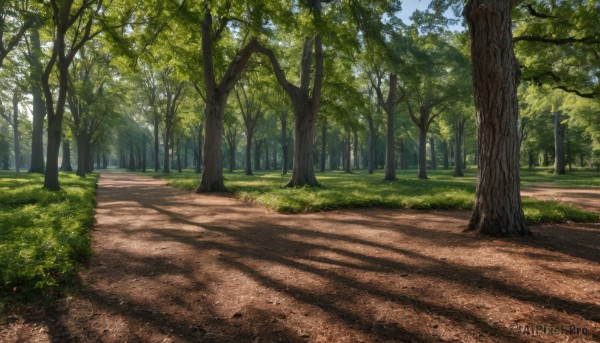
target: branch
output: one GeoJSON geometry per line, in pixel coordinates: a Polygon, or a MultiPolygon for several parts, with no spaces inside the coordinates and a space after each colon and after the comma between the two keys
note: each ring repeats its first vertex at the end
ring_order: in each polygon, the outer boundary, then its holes
{"type": "Polygon", "coordinates": [[[574,89],[570,89],[565,86],[557,86],[553,88],[556,89],[560,89],[566,92],[573,93],[581,97],[586,98],[595,98],[595,97],[600,95],[600,92],[583,93],[579,91],[574,89]]]}
{"type": "Polygon", "coordinates": [[[534,16],[535,17],[546,19],[557,18],[556,16],[548,15],[550,14],[541,13],[536,11],[531,4],[524,4],[523,7],[527,9],[530,15],[534,16]]]}
{"type": "Polygon", "coordinates": [[[273,51],[257,43],[257,51],[267,56],[270,61],[275,75],[278,81],[282,87],[288,94],[291,98],[295,98],[297,93],[300,89],[296,86],[290,83],[286,78],[283,72],[280,64],[275,55],[273,51]]]}

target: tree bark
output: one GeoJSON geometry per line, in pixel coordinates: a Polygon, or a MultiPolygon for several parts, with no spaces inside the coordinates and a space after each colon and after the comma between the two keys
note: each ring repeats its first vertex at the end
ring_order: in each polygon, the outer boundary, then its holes
{"type": "Polygon", "coordinates": [[[555,169],[554,173],[556,174],[565,175],[565,164],[564,141],[564,135],[565,127],[561,122],[562,118],[560,110],[554,113],[554,134],[555,156],[555,169]]]}
{"type": "Polygon", "coordinates": [[[468,228],[482,234],[497,236],[526,235],[531,234],[525,223],[520,196],[518,112],[517,88],[520,81],[519,66],[513,51],[511,25],[511,11],[517,0],[470,0],[465,7],[465,16],[468,23],[471,40],[471,56],[473,64],[473,79],[478,128],[478,148],[479,154],[477,183],[475,201],[468,228]]]}
{"type": "Polygon", "coordinates": [[[166,173],[170,173],[171,164],[170,155],[170,141],[172,133],[172,129],[170,121],[166,120],[165,121],[165,133],[163,141],[164,150],[163,159],[163,172],[166,173]]]}
{"type": "Polygon", "coordinates": [[[43,67],[39,58],[43,53],[41,47],[38,27],[35,26],[30,29],[30,45],[31,53],[28,57],[31,70],[30,74],[32,102],[32,129],[31,152],[31,161],[29,171],[31,173],[45,173],[45,166],[43,146],[43,141],[44,125],[46,113],[41,85],[41,80],[43,72],[43,67]]]}
{"type": "Polygon", "coordinates": [[[392,181],[396,180],[395,141],[395,113],[396,103],[397,81],[397,76],[394,74],[390,74],[389,79],[389,91],[387,99],[385,102],[380,100],[386,113],[387,117],[386,147],[385,173],[384,180],[387,181],[392,181]]]}
{"type": "Polygon", "coordinates": [[[358,133],[356,129],[354,129],[353,132],[353,163],[354,169],[358,169],[360,168],[358,152],[359,151],[358,146],[358,133]]]}
{"type": "Polygon", "coordinates": [[[85,165],[86,157],[85,146],[86,146],[85,142],[85,138],[83,137],[83,133],[81,133],[77,135],[76,134],[77,153],[77,164],[76,175],[80,176],[81,177],[85,177],[86,175],[86,170],[85,165]]]}

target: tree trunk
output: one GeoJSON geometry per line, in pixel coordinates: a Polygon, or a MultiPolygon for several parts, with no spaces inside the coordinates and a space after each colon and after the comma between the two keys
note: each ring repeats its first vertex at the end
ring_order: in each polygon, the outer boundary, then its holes
{"type": "Polygon", "coordinates": [[[396,95],[397,76],[393,74],[390,74],[389,81],[389,93],[388,98],[384,107],[387,117],[386,147],[385,173],[384,180],[387,181],[392,181],[396,180],[396,175],[395,168],[396,170],[395,151],[395,139],[394,135],[395,131],[395,127],[394,123],[395,119],[396,95]]]}
{"type": "Polygon", "coordinates": [[[528,166],[529,170],[533,169],[534,165],[534,155],[532,149],[528,150],[528,166]]]}
{"type": "Polygon", "coordinates": [[[564,141],[564,134],[565,128],[561,121],[562,120],[560,111],[556,111],[554,114],[554,133],[555,155],[555,174],[565,175],[565,164],[564,141]]]}
{"type": "Polygon", "coordinates": [[[189,144],[189,140],[190,139],[186,138],[184,148],[184,158],[183,167],[186,168],[189,166],[188,161],[188,156],[189,144]]]}
{"type": "Polygon", "coordinates": [[[548,153],[545,149],[543,152],[543,161],[542,163],[544,167],[547,167],[549,164],[549,160],[548,153]]]}
{"type": "Polygon", "coordinates": [[[19,86],[17,85],[15,90],[14,90],[12,99],[13,109],[12,128],[13,126],[13,137],[15,164],[15,172],[19,173],[21,164],[20,145],[19,126],[20,122],[19,117],[19,102],[20,94],[18,88],[19,86]]]}
{"type": "Polygon", "coordinates": [[[160,170],[159,141],[159,125],[160,119],[157,113],[154,113],[153,121],[154,145],[154,171],[157,172],[160,170]]]}
{"type": "Polygon", "coordinates": [[[32,108],[32,130],[31,153],[31,161],[29,173],[45,173],[45,168],[43,142],[44,124],[46,113],[41,85],[40,84],[43,72],[43,68],[39,59],[43,54],[41,47],[38,27],[35,26],[30,29],[30,41],[31,53],[29,57],[31,68],[30,76],[31,82],[32,108]]]}
{"type": "Polygon", "coordinates": [[[462,177],[464,176],[462,168],[462,143],[464,131],[464,120],[459,120],[455,125],[455,135],[454,158],[454,172],[453,177],[462,177]]]}
{"type": "Polygon", "coordinates": [[[103,152],[102,164],[102,168],[105,169],[109,168],[108,167],[108,158],[105,152],[103,152]]]}
{"type": "Polygon", "coordinates": [[[321,146],[320,167],[320,172],[324,172],[326,168],[327,142],[327,133],[328,125],[327,121],[323,121],[321,128],[321,146]]]}
{"type": "Polygon", "coordinates": [[[195,167],[195,171],[198,173],[202,172],[203,151],[203,127],[201,124],[198,129],[198,138],[197,136],[198,142],[197,141],[198,146],[197,149],[198,153],[196,166],[195,167]]]}
{"type": "Polygon", "coordinates": [[[229,144],[229,172],[232,173],[235,169],[235,165],[236,163],[235,158],[236,148],[237,143],[233,142],[229,144]]]}
{"type": "Polygon", "coordinates": [[[72,171],[71,160],[70,146],[70,142],[68,140],[64,140],[62,148],[63,148],[62,154],[63,153],[61,165],[60,170],[70,172],[72,171]]]}
{"type": "Polygon", "coordinates": [[[76,135],[77,151],[77,164],[76,175],[80,176],[81,177],[86,177],[86,172],[85,163],[86,159],[85,144],[85,138],[83,137],[84,133],[80,133],[76,135]]]}
{"type": "Polygon", "coordinates": [[[436,170],[437,168],[437,164],[435,150],[435,139],[432,135],[432,137],[430,137],[430,144],[431,158],[432,164],[431,168],[432,170],[436,170]]]}
{"type": "Polygon", "coordinates": [[[471,56],[473,63],[473,78],[475,102],[477,113],[479,162],[475,202],[468,228],[482,234],[497,236],[524,235],[530,234],[525,222],[520,195],[518,113],[517,87],[520,81],[519,66],[513,51],[511,25],[511,12],[516,0],[470,0],[465,7],[465,16],[468,23],[471,40],[471,56]]]}

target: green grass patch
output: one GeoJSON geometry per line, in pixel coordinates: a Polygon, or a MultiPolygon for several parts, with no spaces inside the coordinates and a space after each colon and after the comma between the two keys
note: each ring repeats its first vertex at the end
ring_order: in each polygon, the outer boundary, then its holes
{"type": "Polygon", "coordinates": [[[98,174],[92,174],[86,178],[81,178],[71,173],[60,173],[60,179],[62,190],[58,192],[52,192],[42,188],[43,175],[22,173],[6,173],[2,172],[0,179],[0,300],[10,298],[16,300],[31,300],[59,293],[63,287],[72,283],[77,267],[91,256],[89,229],[93,222],[95,202],[95,188],[98,174]]]}
{"type": "MultiPolygon", "coordinates": [[[[253,176],[246,176],[241,172],[225,173],[225,185],[237,197],[283,213],[311,212],[347,208],[363,208],[368,207],[391,208],[470,210],[473,205],[475,189],[476,169],[466,169],[464,178],[452,178],[452,171],[444,170],[428,171],[429,178],[425,180],[418,180],[416,170],[398,171],[398,181],[384,183],[382,170],[370,175],[363,171],[358,171],[350,174],[337,171],[317,173],[317,178],[324,187],[287,188],[283,187],[289,178],[276,172],[258,172],[253,176]]],[[[569,221],[580,222],[593,222],[600,221],[599,215],[568,204],[530,199],[524,199],[524,212],[529,223],[565,222],[569,221]]],[[[172,186],[191,190],[196,188],[199,182],[199,175],[188,170],[181,173],[159,174],[149,174],[166,180],[172,186]]],[[[528,183],[545,182],[567,182],[559,176],[554,176],[545,170],[522,171],[524,182],[528,183]]],[[[581,172],[574,177],[578,178],[576,184],[594,183],[598,175],[590,172],[581,172]]]]}

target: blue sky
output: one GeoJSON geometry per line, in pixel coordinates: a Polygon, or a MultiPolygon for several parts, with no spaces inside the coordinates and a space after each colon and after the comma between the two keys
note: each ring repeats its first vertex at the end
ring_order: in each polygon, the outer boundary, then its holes
{"type": "MultiPolygon", "coordinates": [[[[414,12],[416,10],[426,10],[431,0],[403,0],[402,3],[402,10],[399,15],[399,16],[405,23],[410,24],[411,22],[409,18],[414,12]]],[[[449,27],[456,32],[458,30],[462,32],[463,28],[460,24],[449,27]]],[[[444,14],[448,17],[454,17],[453,11],[449,10],[444,14]]]]}

